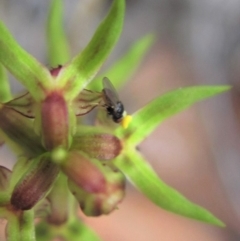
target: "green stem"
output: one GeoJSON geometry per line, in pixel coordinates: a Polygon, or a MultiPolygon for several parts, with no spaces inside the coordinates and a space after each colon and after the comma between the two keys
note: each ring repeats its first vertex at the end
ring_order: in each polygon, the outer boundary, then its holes
{"type": "Polygon", "coordinates": [[[6,231],[7,241],[35,241],[35,232],[34,219],[34,215],[33,210],[28,210],[30,211],[26,211],[22,212],[23,211],[9,213],[8,218],[8,223],[6,229],[6,231]]]}
{"type": "Polygon", "coordinates": [[[4,67],[0,64],[0,102],[4,103],[5,102],[9,101],[11,98],[11,94],[10,87],[7,76],[6,72],[4,67]]]}
{"type": "Polygon", "coordinates": [[[53,188],[48,196],[49,201],[50,199],[51,207],[51,213],[49,217],[49,222],[56,225],[59,225],[64,223],[67,222],[69,214],[70,202],[69,204],[70,193],[68,189],[67,182],[67,177],[62,173],[60,173],[58,178],[55,183],[53,188]]]}

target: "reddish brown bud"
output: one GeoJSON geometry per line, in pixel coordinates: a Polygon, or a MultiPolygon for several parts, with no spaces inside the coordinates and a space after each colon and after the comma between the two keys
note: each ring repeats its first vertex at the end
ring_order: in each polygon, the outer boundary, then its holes
{"type": "Polygon", "coordinates": [[[81,150],[88,154],[90,157],[95,158],[101,160],[109,160],[113,159],[119,155],[122,149],[122,145],[120,140],[116,137],[110,134],[104,133],[87,133],[85,134],[76,136],[73,142],[72,149],[76,149],[81,150]]]}
{"type": "Polygon", "coordinates": [[[83,212],[88,216],[98,216],[103,214],[107,214],[111,212],[117,208],[117,206],[122,200],[124,196],[125,179],[122,173],[107,166],[104,166],[101,170],[106,179],[106,183],[105,186],[104,191],[96,193],[90,193],[85,190],[80,188],[73,182],[69,181],[69,187],[71,191],[78,201],[83,212]]]}
{"type": "Polygon", "coordinates": [[[105,189],[106,181],[104,176],[100,170],[99,169],[99,165],[98,167],[97,161],[91,160],[82,153],[76,151],[72,151],[69,155],[65,162],[62,165],[62,169],[65,174],[69,177],[69,179],[76,183],[77,185],[86,191],[92,193],[99,192],[103,192],[105,189]]]}
{"type": "Polygon", "coordinates": [[[49,157],[49,154],[45,154],[31,161],[31,165],[22,177],[18,182],[13,191],[11,198],[11,203],[16,209],[25,210],[31,209],[35,204],[45,196],[51,187],[59,172],[59,168],[56,164],[52,163],[49,157]]]}
{"type": "Polygon", "coordinates": [[[69,144],[69,138],[70,134],[69,127],[69,118],[68,107],[66,102],[61,92],[53,92],[46,97],[46,99],[42,102],[41,109],[41,119],[42,125],[41,129],[42,131],[43,143],[47,150],[51,150],[60,146],[68,148],[69,144]]]}

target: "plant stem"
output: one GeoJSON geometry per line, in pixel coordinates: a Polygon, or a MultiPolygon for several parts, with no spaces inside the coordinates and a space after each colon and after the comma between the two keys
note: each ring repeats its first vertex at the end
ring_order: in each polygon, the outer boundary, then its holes
{"type": "Polygon", "coordinates": [[[0,63],[0,102],[4,103],[5,102],[10,100],[11,98],[11,94],[10,87],[7,76],[6,71],[2,65],[0,63]]]}
{"type": "Polygon", "coordinates": [[[35,234],[34,219],[34,215],[33,210],[28,210],[30,211],[21,211],[9,212],[8,219],[8,223],[6,229],[6,231],[7,241],[35,241],[35,234]]]}

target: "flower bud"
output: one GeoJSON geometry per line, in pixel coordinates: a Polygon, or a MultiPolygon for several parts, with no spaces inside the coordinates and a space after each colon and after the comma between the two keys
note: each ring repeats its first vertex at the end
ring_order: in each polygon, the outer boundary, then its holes
{"type": "MultiPolygon", "coordinates": [[[[99,170],[99,174],[100,172],[105,181],[101,189],[94,192],[93,191],[89,192],[85,187],[81,187],[74,182],[69,178],[69,188],[78,201],[82,210],[86,215],[91,216],[98,216],[102,214],[107,214],[113,211],[122,200],[124,196],[125,179],[122,173],[109,167],[110,166],[103,166],[100,162],[99,170]]],[[[89,177],[90,182],[92,177],[89,177]]]]}
{"type": "Polygon", "coordinates": [[[92,160],[87,157],[83,153],[76,151],[72,151],[71,153],[70,151],[68,158],[62,164],[62,170],[69,178],[71,180],[77,184],[78,186],[91,193],[100,192],[104,191],[106,183],[105,177],[99,169],[99,168],[98,164],[96,160],[92,160]]]}
{"type": "Polygon", "coordinates": [[[18,182],[15,187],[12,194],[11,199],[11,203],[16,209],[25,210],[31,209],[35,204],[45,196],[51,187],[57,176],[59,172],[59,168],[56,164],[52,163],[49,157],[51,154],[47,153],[40,156],[35,159],[31,160],[31,165],[18,182]]]}
{"type": "Polygon", "coordinates": [[[47,150],[52,150],[57,147],[63,147],[68,148],[70,144],[70,129],[69,112],[67,104],[61,92],[51,92],[41,104],[41,122],[42,140],[44,145],[47,150]]]}
{"type": "Polygon", "coordinates": [[[121,141],[116,137],[110,134],[104,133],[97,133],[91,132],[93,133],[86,133],[78,135],[76,135],[73,142],[72,149],[77,149],[82,151],[88,154],[91,158],[95,158],[101,160],[109,160],[113,159],[119,155],[122,149],[121,141]]]}

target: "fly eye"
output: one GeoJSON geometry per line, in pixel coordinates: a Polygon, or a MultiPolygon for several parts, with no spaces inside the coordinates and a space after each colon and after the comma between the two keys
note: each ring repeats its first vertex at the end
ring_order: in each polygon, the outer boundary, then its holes
{"type": "Polygon", "coordinates": [[[122,115],[124,111],[124,107],[123,104],[119,101],[116,106],[115,108],[115,112],[119,114],[120,115],[121,113],[122,115]]]}

